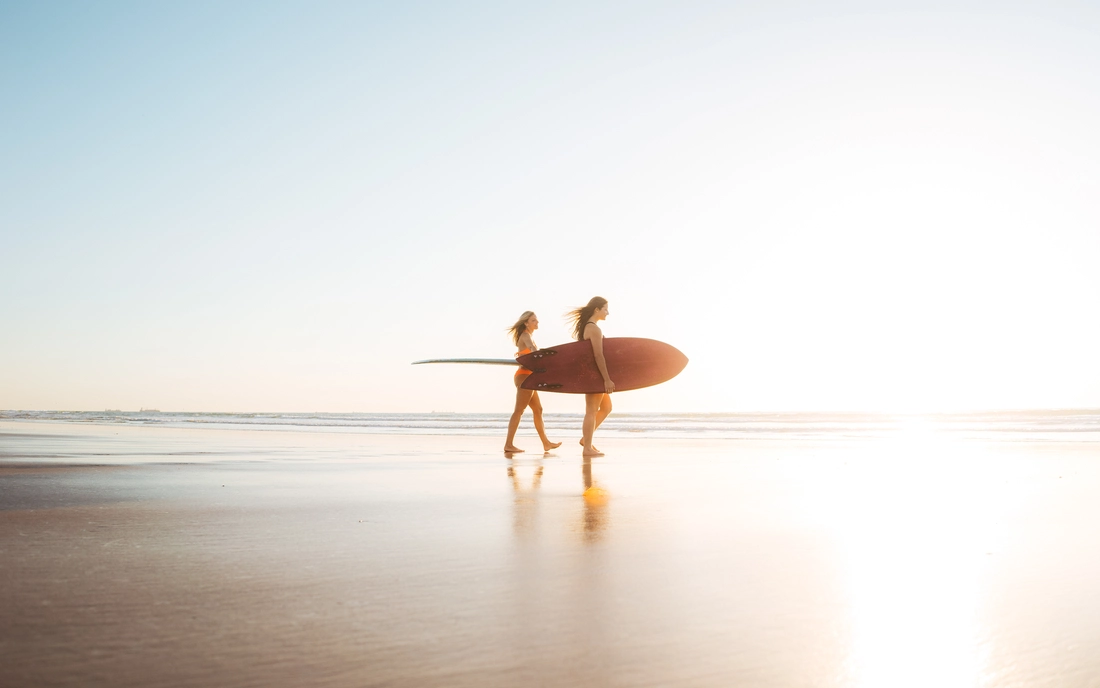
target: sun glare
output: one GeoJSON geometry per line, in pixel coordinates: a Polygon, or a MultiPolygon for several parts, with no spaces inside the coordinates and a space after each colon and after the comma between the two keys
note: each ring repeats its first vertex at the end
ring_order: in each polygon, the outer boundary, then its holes
{"type": "Polygon", "coordinates": [[[926,418],[899,417],[895,433],[870,448],[855,449],[842,470],[832,474],[830,487],[813,491],[831,502],[811,506],[830,531],[843,565],[852,644],[845,670],[852,685],[864,687],[962,688],[977,685],[983,670],[983,629],[980,616],[987,555],[1003,536],[997,517],[1004,509],[1004,493],[990,492],[983,483],[990,468],[976,449],[943,436],[926,418]]]}

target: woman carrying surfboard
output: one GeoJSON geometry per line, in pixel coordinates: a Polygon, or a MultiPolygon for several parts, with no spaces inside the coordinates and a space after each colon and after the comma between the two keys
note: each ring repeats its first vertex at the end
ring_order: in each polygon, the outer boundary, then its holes
{"type": "MultiPolygon", "coordinates": [[[[514,440],[523,412],[527,407],[531,407],[535,427],[546,451],[559,447],[561,442],[554,443],[549,440],[545,432],[542,406],[536,391],[521,388],[523,382],[532,371],[522,367],[515,372],[514,381],[517,389],[514,411],[509,421],[508,432],[504,449],[505,454],[525,451],[514,445],[514,440]]],[[[532,311],[525,311],[509,330],[518,349],[516,357],[538,350],[530,334],[538,329],[538,318],[532,311]]]]}
{"type": "Polygon", "coordinates": [[[594,432],[613,409],[610,394],[616,389],[608,373],[603,351],[603,338],[602,331],[597,323],[609,316],[608,301],[602,297],[596,296],[591,299],[586,306],[571,311],[568,315],[574,321],[574,337],[581,341],[590,341],[596,365],[603,379],[605,389],[604,393],[585,394],[586,408],[582,429],[583,435],[581,441],[584,457],[604,455],[592,444],[594,432]]]}

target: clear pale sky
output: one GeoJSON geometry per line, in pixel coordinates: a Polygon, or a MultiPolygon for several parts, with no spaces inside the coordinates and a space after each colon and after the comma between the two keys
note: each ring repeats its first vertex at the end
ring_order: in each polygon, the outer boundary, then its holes
{"type": "MultiPolygon", "coordinates": [[[[507,368],[408,365],[428,357],[506,357],[515,351],[504,330],[527,308],[541,316],[540,346],[568,340],[562,313],[598,294],[611,300],[606,336],[644,336],[670,342],[692,359],[682,376],[660,387],[616,396],[618,410],[934,410],[1100,406],[1100,9],[1081,2],[768,2],[747,3],[245,3],[3,3],[0,13],[0,409],[252,411],[509,411],[514,393],[507,368]]],[[[545,398],[548,411],[584,411],[577,396],[545,398]]]]}

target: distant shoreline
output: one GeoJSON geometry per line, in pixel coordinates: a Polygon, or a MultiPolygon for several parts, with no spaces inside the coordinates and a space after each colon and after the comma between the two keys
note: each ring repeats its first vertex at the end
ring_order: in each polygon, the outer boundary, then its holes
{"type": "MultiPolygon", "coordinates": [[[[795,413],[614,413],[600,429],[601,436],[674,439],[850,441],[912,438],[922,436],[991,441],[1075,441],[1100,442],[1100,411],[1088,409],[1009,411],[926,414],[795,413]]],[[[113,426],[233,429],[259,431],[292,431],[408,435],[497,436],[505,432],[508,413],[233,413],[0,411],[0,429],[3,422],[24,422],[113,426]]],[[[546,413],[545,420],[549,433],[569,437],[579,432],[582,413],[546,413]]],[[[534,432],[528,415],[521,424],[520,436],[531,436],[534,432]]]]}

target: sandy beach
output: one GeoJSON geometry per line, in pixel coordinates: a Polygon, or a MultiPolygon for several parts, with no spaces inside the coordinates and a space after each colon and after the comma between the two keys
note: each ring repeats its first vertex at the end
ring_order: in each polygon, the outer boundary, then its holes
{"type": "Polygon", "coordinates": [[[915,434],[871,441],[767,442],[609,438],[599,443],[607,456],[583,462],[578,447],[506,460],[499,452],[500,438],[191,428],[0,421],[0,684],[7,686],[571,686],[1035,686],[1084,687],[1100,684],[1100,514],[1098,449],[1091,443],[976,443],[915,434]]]}

